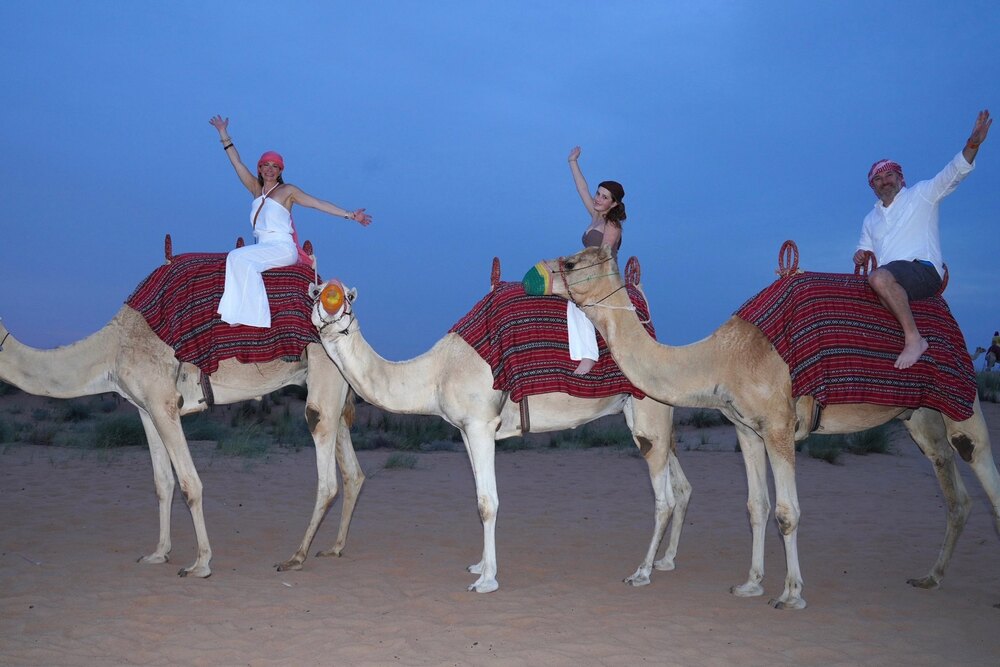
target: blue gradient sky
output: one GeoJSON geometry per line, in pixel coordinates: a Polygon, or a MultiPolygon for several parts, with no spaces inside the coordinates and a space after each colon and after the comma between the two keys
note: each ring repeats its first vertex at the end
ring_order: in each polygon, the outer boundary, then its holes
{"type": "MultiPolygon", "coordinates": [[[[294,211],[300,236],[315,243],[322,273],[359,288],[358,312],[368,341],[387,359],[405,359],[425,351],[488,290],[491,259],[500,256],[504,278],[517,280],[536,260],[574,252],[587,222],[565,160],[572,146],[583,146],[581,165],[592,186],[606,178],[624,183],[628,214],[622,256],[638,255],[659,338],[676,345],[706,337],[748,298],[774,280],[780,243],[794,238],[805,270],[849,271],[862,219],[875,200],[864,179],[871,162],[886,156],[901,162],[910,183],[932,176],[961,149],[981,107],[1000,115],[1000,3],[989,1],[882,3],[856,2],[468,2],[15,2],[3,12],[0,124],[6,199],[0,247],[0,315],[17,338],[41,348],[69,343],[102,328],[141,280],[162,262],[163,236],[171,233],[175,252],[230,250],[239,234],[249,237],[249,199],[224,156],[208,117],[218,113],[231,118],[230,132],[248,164],[269,148],[284,153],[286,180],[346,208],[367,207],[376,221],[368,229],[306,209],[294,211]]],[[[997,300],[1000,208],[1000,128],[981,149],[976,170],[942,206],[942,240],[952,280],[945,295],[971,347],[987,343],[1000,322],[997,300]]]]}

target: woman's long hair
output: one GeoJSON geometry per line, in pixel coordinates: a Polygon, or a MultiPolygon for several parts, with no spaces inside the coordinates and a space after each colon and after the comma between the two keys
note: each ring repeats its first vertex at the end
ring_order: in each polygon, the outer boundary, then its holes
{"type": "Polygon", "coordinates": [[[613,181],[603,181],[598,185],[598,189],[604,188],[611,194],[612,200],[617,204],[605,214],[605,221],[620,229],[627,216],[624,204],[622,200],[624,197],[624,190],[620,183],[613,181]]]}

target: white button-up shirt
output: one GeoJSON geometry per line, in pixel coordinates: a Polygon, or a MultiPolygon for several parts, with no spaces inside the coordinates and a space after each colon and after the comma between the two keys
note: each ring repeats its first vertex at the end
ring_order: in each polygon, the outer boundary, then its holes
{"type": "Polygon", "coordinates": [[[943,277],[943,264],[939,233],[939,207],[941,199],[953,192],[959,183],[974,169],[974,165],[967,163],[961,151],[941,172],[931,179],[919,182],[912,187],[903,187],[887,208],[879,199],[864,220],[858,249],[873,251],[880,266],[898,260],[926,260],[933,263],[939,275],[943,277]]]}

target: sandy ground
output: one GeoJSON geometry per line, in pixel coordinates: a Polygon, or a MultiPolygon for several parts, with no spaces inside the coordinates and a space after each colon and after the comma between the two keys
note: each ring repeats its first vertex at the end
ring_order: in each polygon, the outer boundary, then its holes
{"type": "MultiPolygon", "coordinates": [[[[464,453],[420,453],[416,469],[384,470],[387,451],[360,453],[368,477],[343,558],[310,558],[301,572],[276,573],[273,564],[292,555],[312,507],[315,479],[312,451],[281,452],[263,463],[217,456],[207,443],[193,446],[206,491],[205,513],[215,555],[209,579],[179,579],[175,572],[195,559],[191,518],[179,496],[174,503],[172,563],[146,566],[134,561],[155,547],[157,518],[148,454],[139,448],[105,454],[49,447],[9,446],[0,451],[0,665],[638,665],[1000,665],[1000,545],[981,489],[964,464],[960,467],[975,504],[944,584],[936,591],[914,590],[905,579],[926,574],[936,555],[944,525],[943,505],[930,466],[907,439],[892,456],[845,457],[841,466],[800,456],[797,468],[802,515],[799,543],[808,609],[777,612],[766,601],[782,591],[784,552],[773,521],[767,539],[765,597],[741,599],[728,594],[729,586],[745,581],[750,555],[743,460],[727,446],[680,453],[694,492],[675,572],[654,572],[651,586],[632,588],[621,582],[640,562],[651,528],[652,496],[642,459],[614,450],[500,452],[497,465],[501,505],[498,525],[499,591],[481,595],[464,590],[476,578],[463,570],[482,553],[471,469],[464,453]]],[[[340,512],[337,502],[312,551],[331,546],[340,512]]],[[[1000,443],[1000,408],[985,405],[994,443],[1000,443]]]]}

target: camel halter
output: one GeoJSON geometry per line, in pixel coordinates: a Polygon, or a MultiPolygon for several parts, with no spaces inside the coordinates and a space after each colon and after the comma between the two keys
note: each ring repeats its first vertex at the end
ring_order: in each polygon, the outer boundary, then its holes
{"type": "Polygon", "coordinates": [[[345,327],[337,332],[339,335],[350,335],[350,328],[355,319],[353,314],[353,310],[350,306],[350,302],[345,298],[344,307],[344,312],[335,318],[328,318],[325,316],[320,303],[320,294],[319,289],[315,290],[313,312],[318,315],[318,319],[323,323],[317,328],[321,335],[327,327],[338,322],[346,316],[348,321],[345,327]]]}
{"type": "MultiPolygon", "coordinates": [[[[567,278],[567,273],[597,266],[609,262],[610,258],[595,263],[573,268],[566,268],[564,256],[558,259],[559,272],[568,296],[572,302],[576,303],[569,286],[587,282],[604,277],[617,276],[617,272],[611,272],[569,282],[567,278]]],[[[594,302],[585,304],[579,303],[578,308],[598,307],[613,310],[623,310],[636,312],[635,306],[631,304],[627,306],[618,306],[602,303],[618,292],[627,289],[627,285],[623,283],[620,287],[613,290],[608,294],[594,302]]],[[[640,319],[640,323],[645,324],[650,322],[649,318],[644,320],[640,319]]],[[[648,304],[645,294],[640,290],[644,300],[648,304]]]]}

